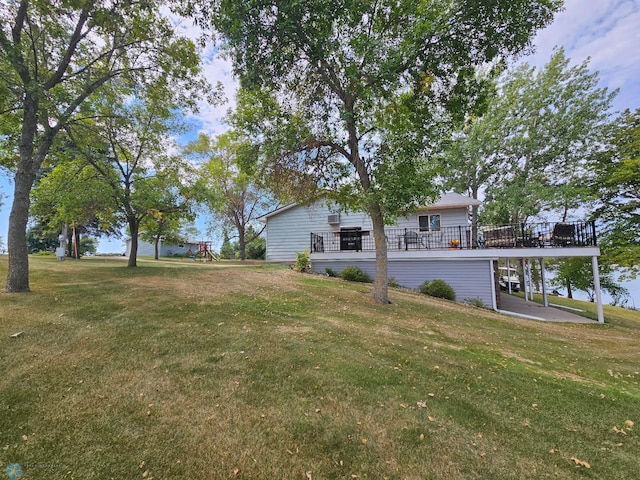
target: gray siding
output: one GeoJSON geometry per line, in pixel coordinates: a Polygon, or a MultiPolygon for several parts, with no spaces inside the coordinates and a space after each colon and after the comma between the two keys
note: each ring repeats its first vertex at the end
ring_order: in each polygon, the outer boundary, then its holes
{"type": "MultiPolygon", "coordinates": [[[[139,238],[138,241],[138,245],[137,256],[155,256],[155,248],[154,244],[144,241],[139,238]]],[[[127,242],[127,247],[126,251],[127,257],[130,253],[131,249],[131,242],[129,239],[127,242]]]]}
{"type": "Polygon", "coordinates": [[[331,209],[323,204],[315,204],[309,207],[301,206],[295,206],[274,216],[267,218],[267,248],[266,259],[270,261],[296,261],[296,253],[301,252],[310,247],[310,233],[315,232],[329,232],[334,231],[339,232],[341,228],[350,227],[360,227],[364,230],[371,230],[371,220],[364,214],[360,212],[352,213],[340,213],[340,225],[332,225],[328,224],[328,215],[334,213],[337,209],[331,209]]]}
{"type": "MultiPolygon", "coordinates": [[[[158,246],[159,250],[159,257],[165,257],[172,256],[176,254],[186,254],[190,247],[193,253],[198,253],[198,245],[193,243],[188,243],[182,244],[182,246],[170,244],[164,244],[161,240],[158,246]]],[[[137,256],[155,256],[155,243],[146,242],[139,238],[137,256]]],[[[131,249],[131,238],[126,238],[126,256],[129,256],[131,249]]]]}
{"type": "MultiPolygon", "coordinates": [[[[388,260],[388,277],[394,277],[397,283],[407,288],[416,289],[427,280],[441,279],[447,282],[455,291],[457,300],[480,298],[487,307],[493,307],[493,299],[491,265],[491,260],[457,260],[450,259],[446,260],[415,260],[411,261],[393,260],[388,260]]],[[[313,261],[311,270],[316,273],[324,273],[327,266],[337,273],[349,264],[357,266],[374,278],[375,274],[375,260],[348,261],[313,261]]]]}
{"type": "MultiPolygon", "coordinates": [[[[310,247],[310,233],[339,232],[341,228],[356,227],[361,227],[363,231],[370,231],[372,227],[371,218],[361,212],[340,213],[340,225],[330,225],[327,218],[329,214],[336,213],[338,208],[330,208],[320,202],[307,207],[299,205],[290,208],[267,218],[267,244],[266,259],[270,261],[296,261],[296,253],[301,252],[310,247]]],[[[457,208],[455,209],[433,209],[428,211],[429,214],[441,214],[441,227],[468,225],[467,208],[457,208]]],[[[392,228],[418,228],[418,215],[424,215],[427,211],[419,211],[407,217],[400,217],[392,228]]],[[[339,236],[334,240],[339,243],[339,236]]]]}
{"type": "Polygon", "coordinates": [[[424,215],[441,215],[441,226],[442,228],[469,224],[468,209],[466,208],[451,208],[449,209],[438,209],[420,210],[408,216],[398,218],[397,222],[397,226],[401,228],[418,228],[419,224],[418,217],[424,215]]]}
{"type": "Polygon", "coordinates": [[[168,257],[179,254],[179,255],[186,254],[190,249],[193,254],[198,253],[199,249],[199,245],[195,243],[190,243],[186,243],[177,245],[175,244],[167,244],[161,243],[160,247],[159,256],[164,257],[168,257]]]}

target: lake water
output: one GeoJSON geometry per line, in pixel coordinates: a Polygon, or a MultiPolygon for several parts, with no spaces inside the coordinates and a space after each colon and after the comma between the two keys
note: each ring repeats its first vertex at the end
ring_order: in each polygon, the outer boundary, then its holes
{"type": "MultiPolygon", "coordinates": [[[[628,299],[626,305],[629,308],[640,309],[640,275],[636,279],[629,281],[621,282],[621,285],[628,290],[628,299]]],[[[588,301],[589,299],[586,293],[575,290],[573,292],[573,298],[588,301]]],[[[609,304],[612,302],[612,298],[604,292],[603,294],[603,304],[609,304]]],[[[566,296],[566,290],[562,289],[557,289],[560,293],[566,296]]]]}

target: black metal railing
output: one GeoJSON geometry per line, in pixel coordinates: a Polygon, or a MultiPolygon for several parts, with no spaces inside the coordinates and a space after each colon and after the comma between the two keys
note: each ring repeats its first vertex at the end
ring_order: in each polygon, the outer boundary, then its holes
{"type": "MultiPolygon", "coordinates": [[[[456,249],[576,247],[597,246],[595,221],[581,222],[529,223],[502,225],[480,226],[474,231],[471,225],[443,227],[438,230],[427,231],[416,228],[390,228],[384,230],[388,251],[409,250],[433,250],[456,249]]],[[[375,244],[372,231],[349,229],[343,231],[311,233],[310,244],[311,253],[343,251],[375,251],[375,244]]]]}

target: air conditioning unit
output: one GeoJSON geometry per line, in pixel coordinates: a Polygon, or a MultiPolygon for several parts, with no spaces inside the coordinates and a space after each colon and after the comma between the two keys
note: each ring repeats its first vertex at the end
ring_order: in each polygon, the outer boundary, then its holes
{"type": "Polygon", "coordinates": [[[331,225],[336,225],[340,223],[340,215],[338,214],[332,214],[328,215],[328,223],[331,225]]]}

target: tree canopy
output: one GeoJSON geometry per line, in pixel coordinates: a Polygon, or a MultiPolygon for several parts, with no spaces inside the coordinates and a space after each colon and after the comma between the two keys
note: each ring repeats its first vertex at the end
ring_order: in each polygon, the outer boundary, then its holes
{"type": "Polygon", "coordinates": [[[573,67],[562,49],[557,49],[543,68],[537,69],[525,63],[504,72],[486,111],[482,116],[469,118],[464,130],[456,134],[447,158],[449,185],[459,189],[474,188],[476,193],[482,189],[485,196],[483,216],[485,223],[521,223],[533,218],[541,219],[553,212],[563,220],[588,206],[594,197],[588,186],[595,160],[606,145],[612,100],[616,93],[598,86],[598,73],[588,71],[588,60],[573,67]]]}
{"type": "Polygon", "coordinates": [[[612,261],[623,267],[631,267],[637,273],[640,262],[640,108],[634,112],[627,110],[620,115],[613,124],[608,150],[599,157],[596,166],[596,173],[592,187],[599,200],[599,207],[596,212],[596,216],[605,226],[604,247],[612,261]]]}
{"type": "MultiPolygon", "coordinates": [[[[29,196],[34,180],[59,132],[78,121],[94,115],[92,111],[81,108],[101,94],[105,86],[115,79],[128,86],[131,96],[139,86],[151,83],[170,85],[175,98],[185,92],[205,91],[199,75],[199,59],[193,42],[176,35],[172,25],[160,12],[161,1],[125,2],[106,0],[83,2],[60,0],[20,0],[6,3],[0,9],[0,137],[4,147],[3,165],[13,168],[15,189],[9,224],[9,266],[6,290],[12,292],[29,290],[27,245],[25,236],[30,203],[29,196]]],[[[181,95],[183,106],[196,106],[193,95],[181,95]]]]}
{"type": "Polygon", "coordinates": [[[250,142],[235,131],[230,131],[217,137],[215,142],[202,133],[196,141],[189,143],[184,150],[185,154],[202,162],[199,172],[199,178],[196,188],[199,192],[201,201],[212,215],[212,225],[221,225],[226,237],[231,231],[236,234],[232,236],[237,238],[240,260],[246,260],[246,246],[252,243],[265,229],[256,227],[256,219],[277,206],[268,190],[260,185],[255,176],[240,169],[253,149],[250,142]]]}
{"type": "Polygon", "coordinates": [[[262,141],[263,170],[288,178],[310,178],[323,188],[339,185],[337,199],[347,207],[362,208],[371,216],[376,250],[376,273],[372,297],[376,302],[387,303],[388,285],[384,228],[386,217],[396,215],[398,204],[411,205],[432,198],[436,192],[429,187],[429,175],[416,153],[428,154],[432,143],[437,139],[432,126],[453,106],[451,102],[469,67],[519,52],[528,45],[534,32],[549,23],[562,2],[553,0],[439,1],[409,1],[312,0],[303,2],[250,0],[242,2],[227,0],[210,2],[186,1],[185,12],[214,27],[223,37],[223,48],[233,59],[235,71],[244,89],[262,92],[253,96],[254,104],[236,118],[236,125],[251,126],[251,137],[262,141]],[[399,145],[404,148],[381,148],[385,143],[399,145]],[[401,130],[390,128],[395,124],[404,126],[401,130]]]}

